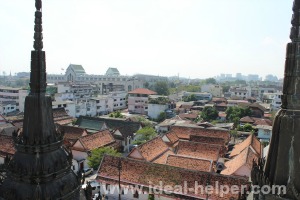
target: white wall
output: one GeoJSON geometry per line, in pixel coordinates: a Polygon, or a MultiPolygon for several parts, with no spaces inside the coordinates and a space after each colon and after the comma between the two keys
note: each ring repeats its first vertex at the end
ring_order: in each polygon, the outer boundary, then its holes
{"type": "Polygon", "coordinates": [[[168,110],[168,105],[152,104],[148,104],[148,116],[153,119],[157,119],[157,118],[161,112],[164,112],[167,108],[168,110]]]}

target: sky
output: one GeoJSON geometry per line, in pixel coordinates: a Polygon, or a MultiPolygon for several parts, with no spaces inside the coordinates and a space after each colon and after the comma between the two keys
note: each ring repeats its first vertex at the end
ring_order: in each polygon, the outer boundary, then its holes
{"type": "MultiPolygon", "coordinates": [[[[44,51],[46,51],[47,74],[59,74],[64,73],[69,64],[81,64],[88,74],[104,74],[109,67],[116,67],[122,75],[133,75],[137,73],[165,76],[175,76],[195,78],[204,78],[213,77],[222,73],[235,75],[236,73],[249,74],[258,74],[263,77],[268,74],[273,74],[281,78],[283,77],[286,45],[290,41],[289,36],[292,11],[292,0],[43,0],[43,17],[44,51]]],[[[30,53],[33,49],[34,17],[35,8],[33,0],[0,0],[0,75],[25,71],[30,71],[30,53]]]]}

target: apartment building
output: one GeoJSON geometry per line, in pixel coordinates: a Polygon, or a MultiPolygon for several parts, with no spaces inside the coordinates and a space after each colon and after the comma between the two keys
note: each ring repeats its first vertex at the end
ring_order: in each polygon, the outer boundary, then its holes
{"type": "Polygon", "coordinates": [[[130,113],[134,113],[146,115],[148,114],[148,99],[149,95],[153,95],[157,94],[157,93],[148,89],[143,88],[139,88],[132,91],[128,92],[128,110],[130,113]]]}
{"type": "Polygon", "coordinates": [[[6,113],[14,111],[18,111],[22,112],[24,111],[24,107],[25,97],[28,95],[29,91],[21,88],[2,87],[0,87],[0,101],[2,104],[2,108],[6,113]],[[10,109],[6,111],[3,106],[6,106],[9,104],[3,102],[11,102],[12,105],[14,101],[15,103],[15,106],[10,106],[10,109]],[[16,107],[12,109],[11,108],[11,107],[16,107]]]}

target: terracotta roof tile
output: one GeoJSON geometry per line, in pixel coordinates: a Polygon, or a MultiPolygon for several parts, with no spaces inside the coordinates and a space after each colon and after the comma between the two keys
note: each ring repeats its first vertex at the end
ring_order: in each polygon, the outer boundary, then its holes
{"type": "Polygon", "coordinates": [[[5,156],[8,154],[8,155],[12,155],[16,152],[13,139],[11,136],[3,135],[0,134],[0,155],[5,156]]]}
{"type": "Polygon", "coordinates": [[[198,116],[198,114],[194,113],[188,113],[190,114],[184,113],[183,114],[179,114],[179,117],[182,119],[192,119],[193,120],[197,118],[198,116]]]}
{"type": "Polygon", "coordinates": [[[140,94],[153,95],[158,94],[156,92],[145,88],[138,88],[134,90],[133,90],[127,93],[132,94],[140,94]]]}
{"type": "Polygon", "coordinates": [[[178,141],[179,139],[175,133],[174,132],[170,132],[165,135],[170,141],[170,142],[172,145],[178,141]]]}
{"type": "Polygon", "coordinates": [[[255,125],[263,125],[272,126],[272,124],[273,124],[271,120],[267,119],[259,119],[255,121],[254,124],[255,125]]]}
{"type": "MultiPolygon", "coordinates": [[[[227,185],[230,187],[233,185],[249,185],[248,180],[242,177],[226,176],[218,174],[186,169],[168,165],[164,165],[143,161],[127,158],[122,158],[105,155],[100,165],[97,175],[97,180],[103,183],[118,184],[118,173],[119,175],[118,163],[121,163],[120,179],[123,186],[134,185],[145,186],[145,191],[150,184],[152,185],[160,185],[160,183],[174,187],[177,186],[184,188],[185,183],[187,188],[195,188],[195,182],[204,187],[208,184],[214,187],[217,181],[219,185],[227,185]]],[[[187,190],[187,194],[177,193],[173,190],[172,193],[181,199],[191,198],[196,199],[202,198],[206,199],[207,195],[206,194],[196,193],[192,190],[187,190]]],[[[220,200],[238,199],[239,195],[230,193],[224,194],[217,192],[212,193],[208,197],[209,199],[220,200]]]]}
{"type": "Polygon", "coordinates": [[[190,135],[195,135],[209,137],[221,138],[224,139],[225,142],[228,143],[230,139],[230,135],[228,130],[220,129],[209,129],[201,127],[195,126],[172,126],[170,130],[170,132],[175,133],[180,139],[184,139],[188,140],[190,139],[190,135]]]}
{"type": "MultiPolygon", "coordinates": [[[[221,172],[221,174],[228,175],[238,175],[240,174],[236,173],[238,169],[239,169],[243,166],[247,167],[249,169],[249,173],[251,171],[253,163],[253,160],[258,160],[258,155],[249,147],[247,147],[238,155],[231,160],[226,162],[225,165],[226,168],[221,172]]],[[[250,173],[246,176],[250,177],[250,173]]]]}
{"type": "Polygon", "coordinates": [[[218,160],[221,147],[218,145],[214,145],[202,143],[186,141],[179,141],[176,152],[178,155],[182,155],[192,157],[205,159],[212,160],[215,162],[218,160]]]}
{"type": "Polygon", "coordinates": [[[166,164],[169,165],[182,168],[207,172],[211,172],[212,170],[212,160],[201,159],[177,155],[170,155],[167,157],[166,164]]]}
{"type": "Polygon", "coordinates": [[[242,142],[235,145],[233,150],[232,151],[230,155],[230,157],[233,157],[241,153],[246,148],[251,146],[258,155],[261,156],[262,151],[262,147],[260,142],[254,134],[250,134],[247,139],[246,139],[242,142]]]}
{"type": "Polygon", "coordinates": [[[164,153],[158,158],[151,162],[161,164],[166,164],[168,156],[170,155],[174,155],[174,152],[170,150],[168,150],[164,153]]]}
{"type": "Polygon", "coordinates": [[[195,142],[205,143],[218,145],[223,146],[225,146],[225,142],[223,138],[208,137],[204,136],[194,135],[190,135],[190,141],[195,142]]]}
{"type": "Polygon", "coordinates": [[[247,116],[246,116],[242,118],[241,117],[240,122],[247,123],[254,123],[255,120],[251,117],[247,116]]]}
{"type": "Polygon", "coordinates": [[[81,137],[87,135],[87,131],[85,129],[77,127],[69,126],[61,126],[61,127],[64,132],[64,140],[70,144],[71,145],[72,145],[81,137]]]}
{"type": "Polygon", "coordinates": [[[161,137],[156,137],[151,140],[147,141],[147,142],[136,147],[128,156],[129,157],[134,158],[133,156],[133,152],[134,150],[138,150],[142,157],[147,161],[152,161],[155,159],[156,159],[164,153],[169,149],[167,145],[162,139],[161,137]]]}
{"type": "Polygon", "coordinates": [[[102,147],[107,146],[115,142],[115,140],[111,134],[108,130],[104,130],[104,131],[97,132],[92,134],[89,134],[80,138],[79,139],[79,140],[86,150],[91,150],[102,147]]]}

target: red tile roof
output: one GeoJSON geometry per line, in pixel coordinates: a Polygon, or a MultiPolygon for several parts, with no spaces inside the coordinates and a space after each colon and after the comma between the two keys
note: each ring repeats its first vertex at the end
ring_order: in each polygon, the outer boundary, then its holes
{"type": "Polygon", "coordinates": [[[179,141],[176,152],[178,155],[182,155],[192,157],[205,159],[212,160],[215,162],[219,159],[220,149],[221,151],[221,146],[217,145],[213,145],[204,143],[193,142],[187,141],[179,141]]]}
{"type": "Polygon", "coordinates": [[[217,181],[219,185],[226,185],[230,187],[233,185],[241,186],[242,185],[249,185],[248,180],[242,177],[226,176],[218,174],[187,169],[166,165],[157,164],[128,158],[116,157],[105,155],[99,167],[97,174],[97,180],[103,183],[113,184],[117,185],[119,177],[118,178],[119,170],[118,165],[120,162],[121,166],[120,175],[121,185],[125,187],[127,186],[134,185],[143,186],[146,191],[151,186],[163,184],[164,186],[168,185],[174,188],[180,186],[183,188],[187,188],[186,193],[180,193],[173,190],[166,191],[172,193],[169,195],[175,195],[175,197],[182,199],[190,198],[197,199],[202,198],[206,199],[207,198],[214,200],[228,200],[231,198],[238,200],[239,194],[228,193],[224,194],[218,190],[214,190],[212,194],[201,193],[200,190],[198,194],[193,188],[195,188],[195,183],[204,188],[207,184],[215,187],[217,181]]]}
{"type": "Polygon", "coordinates": [[[240,122],[245,123],[254,123],[255,120],[251,117],[247,116],[246,116],[242,118],[241,117],[240,122]]]}
{"type": "Polygon", "coordinates": [[[220,129],[212,129],[194,126],[172,126],[170,130],[170,132],[174,133],[176,134],[178,138],[183,139],[189,140],[190,139],[190,135],[195,135],[209,137],[221,138],[224,139],[225,142],[228,143],[230,139],[230,135],[228,130],[220,129]]]}
{"type": "Polygon", "coordinates": [[[250,147],[248,147],[245,149],[238,155],[231,160],[226,162],[225,164],[225,168],[221,173],[221,174],[228,175],[239,175],[237,172],[237,170],[241,168],[243,166],[247,167],[248,169],[249,174],[246,176],[250,177],[250,173],[252,168],[253,162],[253,160],[257,161],[259,157],[258,156],[250,147]]]}
{"type": "Polygon", "coordinates": [[[232,151],[230,155],[230,157],[233,157],[239,154],[245,149],[250,146],[254,149],[255,153],[261,156],[262,152],[262,146],[260,142],[254,134],[250,134],[247,139],[246,139],[242,142],[235,145],[233,150],[232,151]]]}
{"type": "Polygon", "coordinates": [[[135,158],[133,154],[138,151],[141,156],[142,156],[144,160],[148,161],[152,161],[158,158],[159,157],[169,149],[167,145],[162,139],[161,137],[156,137],[151,140],[150,140],[145,143],[138,146],[129,153],[128,157],[133,158],[135,158]]]}
{"type": "Polygon", "coordinates": [[[170,142],[172,145],[176,143],[179,139],[175,133],[174,132],[170,132],[165,135],[170,141],[170,142]]]}
{"type": "Polygon", "coordinates": [[[189,119],[193,120],[197,118],[198,116],[198,114],[196,113],[192,113],[186,114],[188,113],[182,113],[184,114],[179,114],[179,117],[182,119],[189,119]]]}
{"type": "Polygon", "coordinates": [[[132,94],[142,94],[151,95],[158,94],[156,92],[145,88],[138,88],[134,90],[133,90],[127,93],[132,94]]]}
{"type": "Polygon", "coordinates": [[[13,139],[11,136],[3,135],[0,134],[0,156],[5,157],[7,155],[12,155],[16,152],[13,139]]]}
{"type": "Polygon", "coordinates": [[[184,168],[194,170],[207,172],[211,172],[212,170],[212,164],[213,164],[212,160],[201,159],[197,158],[190,157],[177,155],[170,155],[167,157],[166,164],[169,165],[182,168],[184,168]]]}
{"type": "Polygon", "coordinates": [[[168,150],[164,153],[158,158],[151,162],[161,164],[166,164],[168,156],[173,155],[174,155],[174,152],[170,150],[168,150]]]}
{"type": "Polygon", "coordinates": [[[205,143],[218,145],[223,146],[225,145],[225,142],[223,138],[206,137],[204,136],[194,135],[190,135],[190,141],[195,142],[205,143]]]}
{"type": "MultiPolygon", "coordinates": [[[[98,148],[107,146],[112,144],[115,143],[115,140],[109,131],[110,130],[106,130],[98,132],[91,134],[89,134],[78,139],[78,140],[83,146],[85,150],[90,151],[98,148]]],[[[74,146],[73,149],[75,149],[74,146]]]]}
{"type": "Polygon", "coordinates": [[[67,126],[61,126],[61,127],[64,132],[64,140],[71,145],[72,145],[81,137],[87,135],[87,131],[84,129],[79,127],[67,126]]]}

